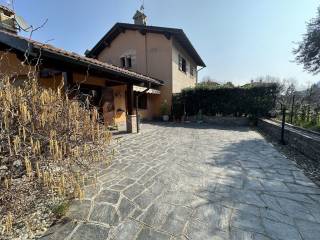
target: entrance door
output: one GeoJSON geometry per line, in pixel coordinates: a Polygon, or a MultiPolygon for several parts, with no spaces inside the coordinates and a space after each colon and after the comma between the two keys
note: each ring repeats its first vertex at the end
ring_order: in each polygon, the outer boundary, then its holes
{"type": "Polygon", "coordinates": [[[114,124],[115,111],[114,100],[114,93],[112,88],[105,88],[102,92],[102,100],[103,112],[104,120],[105,124],[109,126],[113,126],[114,124]]]}

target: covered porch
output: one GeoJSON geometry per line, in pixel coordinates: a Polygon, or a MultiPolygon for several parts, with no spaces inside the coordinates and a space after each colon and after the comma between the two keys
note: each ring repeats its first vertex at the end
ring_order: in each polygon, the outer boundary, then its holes
{"type": "MultiPolygon", "coordinates": [[[[100,118],[106,125],[116,127],[119,131],[137,132],[137,116],[139,105],[139,97],[143,94],[159,94],[159,87],[163,85],[162,81],[130,71],[105,63],[54,47],[50,45],[38,42],[10,33],[0,31],[0,51],[2,58],[0,69],[2,74],[8,74],[17,81],[26,81],[32,71],[38,78],[41,85],[45,87],[56,88],[63,86],[64,91],[73,99],[76,98],[91,107],[95,107],[99,110],[100,118]]],[[[152,116],[152,107],[149,107],[147,114],[152,116]]]]}

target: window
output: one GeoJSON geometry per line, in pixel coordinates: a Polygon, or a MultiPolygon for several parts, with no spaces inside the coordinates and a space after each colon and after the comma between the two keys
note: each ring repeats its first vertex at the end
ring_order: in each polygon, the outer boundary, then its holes
{"type": "Polygon", "coordinates": [[[187,72],[186,61],[183,57],[179,55],[179,70],[184,72],[185,74],[187,72]]]}
{"type": "Polygon", "coordinates": [[[132,61],[131,56],[127,56],[129,57],[126,57],[127,63],[127,68],[131,68],[132,66],[132,61]]]}
{"type": "Polygon", "coordinates": [[[121,63],[121,67],[124,67],[122,68],[126,67],[126,61],[125,57],[121,57],[120,59],[121,63]]]}
{"type": "MultiPolygon", "coordinates": [[[[146,93],[139,96],[138,104],[138,108],[141,109],[147,109],[147,95],[146,93]]],[[[136,102],[136,97],[138,93],[135,93],[134,96],[134,107],[135,109],[137,105],[136,102]]]]}
{"type": "Polygon", "coordinates": [[[121,66],[121,67],[126,68],[132,68],[132,60],[131,56],[125,56],[127,57],[122,57],[120,58],[121,66]]]}

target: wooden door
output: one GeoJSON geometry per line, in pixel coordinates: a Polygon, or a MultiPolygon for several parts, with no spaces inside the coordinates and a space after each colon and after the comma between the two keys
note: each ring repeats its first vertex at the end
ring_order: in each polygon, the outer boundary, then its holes
{"type": "Polygon", "coordinates": [[[113,127],[114,123],[115,112],[114,99],[114,93],[112,88],[108,87],[109,88],[105,88],[102,92],[102,101],[104,121],[105,124],[110,126],[112,125],[113,127]]]}

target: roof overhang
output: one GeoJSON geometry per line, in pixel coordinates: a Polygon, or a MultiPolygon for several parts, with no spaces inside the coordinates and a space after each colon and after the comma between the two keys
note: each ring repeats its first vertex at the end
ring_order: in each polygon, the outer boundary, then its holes
{"type": "Polygon", "coordinates": [[[136,92],[144,92],[148,94],[152,94],[159,95],[161,93],[160,90],[149,88],[151,89],[145,88],[147,87],[142,87],[134,85],[133,87],[133,91],[136,92]]]}
{"type": "Polygon", "coordinates": [[[146,84],[150,84],[153,86],[159,86],[163,85],[163,81],[159,80],[143,75],[124,69],[93,59],[82,56],[75,53],[69,52],[62,49],[56,48],[50,45],[31,40],[20,36],[2,31],[0,31],[0,44],[4,45],[8,47],[10,51],[17,51],[35,59],[41,58],[42,61],[50,61],[55,63],[55,65],[64,68],[72,67],[81,68],[85,71],[89,71],[91,75],[91,73],[97,74],[106,78],[111,78],[120,79],[126,83],[139,84],[143,83],[146,84]]]}

